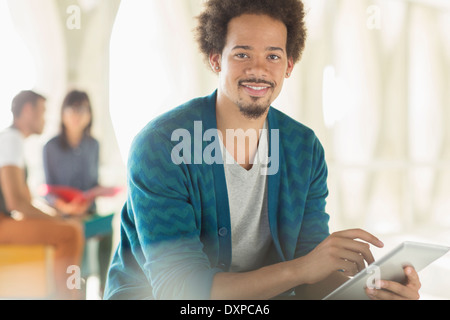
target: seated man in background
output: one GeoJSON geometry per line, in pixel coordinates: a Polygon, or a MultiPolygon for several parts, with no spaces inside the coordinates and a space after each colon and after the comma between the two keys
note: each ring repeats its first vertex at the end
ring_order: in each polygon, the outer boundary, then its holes
{"type": "Polygon", "coordinates": [[[72,265],[80,265],[84,242],[83,229],[79,223],[64,221],[57,217],[50,216],[33,206],[31,194],[27,184],[27,173],[24,152],[24,139],[34,134],[42,134],[45,122],[44,116],[46,99],[33,91],[23,91],[14,98],[12,103],[13,125],[0,133],[0,244],[25,245],[45,245],[55,247],[55,267],[56,299],[79,299],[79,292],[68,288],[66,283],[68,277],[67,268],[72,265]],[[12,213],[18,213],[18,218],[12,213]]]}

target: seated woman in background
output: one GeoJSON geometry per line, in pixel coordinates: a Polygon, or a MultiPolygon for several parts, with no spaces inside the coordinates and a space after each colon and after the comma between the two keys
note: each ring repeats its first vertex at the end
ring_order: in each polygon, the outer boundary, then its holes
{"type": "MultiPolygon", "coordinates": [[[[92,110],[89,97],[85,92],[77,91],[71,91],[66,96],[62,106],[61,113],[60,133],[46,144],[44,148],[44,165],[47,185],[69,186],[83,191],[87,191],[98,186],[99,144],[97,140],[91,136],[91,130],[93,121],[92,110]]],[[[57,209],[65,214],[74,215],[82,215],[88,212],[95,212],[95,203],[91,202],[77,201],[67,202],[61,198],[49,196],[48,198],[51,204],[57,209]]]]}
{"type": "MultiPolygon", "coordinates": [[[[44,147],[44,166],[47,185],[64,186],[78,189],[82,191],[88,191],[98,186],[99,170],[99,143],[91,134],[93,120],[91,103],[87,93],[75,90],[68,93],[63,102],[61,112],[60,133],[49,141],[44,147]]],[[[51,205],[63,214],[71,216],[81,216],[92,215],[96,213],[96,206],[94,201],[83,201],[75,200],[70,202],[58,197],[50,195],[46,197],[51,205]]],[[[98,255],[100,274],[101,290],[103,289],[110,260],[112,241],[112,235],[107,235],[100,238],[98,255]]]]}

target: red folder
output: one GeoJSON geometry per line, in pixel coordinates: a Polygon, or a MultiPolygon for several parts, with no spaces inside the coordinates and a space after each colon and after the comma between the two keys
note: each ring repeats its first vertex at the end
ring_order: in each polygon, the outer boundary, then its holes
{"type": "Polygon", "coordinates": [[[41,187],[40,194],[41,196],[52,195],[62,199],[67,202],[77,201],[81,202],[86,201],[92,201],[99,197],[112,197],[116,195],[122,191],[122,188],[118,187],[104,187],[100,186],[96,187],[84,192],[78,189],[70,187],[65,186],[51,185],[44,185],[41,187]]]}

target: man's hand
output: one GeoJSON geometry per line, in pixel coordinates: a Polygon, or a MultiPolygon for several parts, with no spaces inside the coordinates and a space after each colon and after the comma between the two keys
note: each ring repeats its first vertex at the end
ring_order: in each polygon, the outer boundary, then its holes
{"type": "Polygon", "coordinates": [[[334,233],[317,246],[314,250],[304,257],[299,259],[305,271],[306,278],[305,282],[309,284],[317,283],[326,278],[336,271],[340,271],[347,276],[352,276],[365,268],[365,261],[369,264],[375,261],[370,250],[370,244],[379,247],[385,246],[380,240],[371,234],[361,229],[353,229],[334,233]]]}
{"type": "Polygon", "coordinates": [[[409,266],[404,268],[404,270],[406,277],[406,284],[404,285],[396,282],[383,280],[380,281],[379,284],[380,289],[372,289],[366,288],[366,294],[373,300],[417,300],[420,298],[419,291],[421,284],[416,270],[412,267],[409,266]]]}

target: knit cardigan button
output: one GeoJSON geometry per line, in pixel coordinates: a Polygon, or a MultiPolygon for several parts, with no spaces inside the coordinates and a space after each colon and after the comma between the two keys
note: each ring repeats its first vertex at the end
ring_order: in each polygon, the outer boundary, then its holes
{"type": "Polygon", "coordinates": [[[219,236],[224,237],[228,235],[228,229],[224,227],[222,228],[220,228],[218,232],[219,236]]]}

